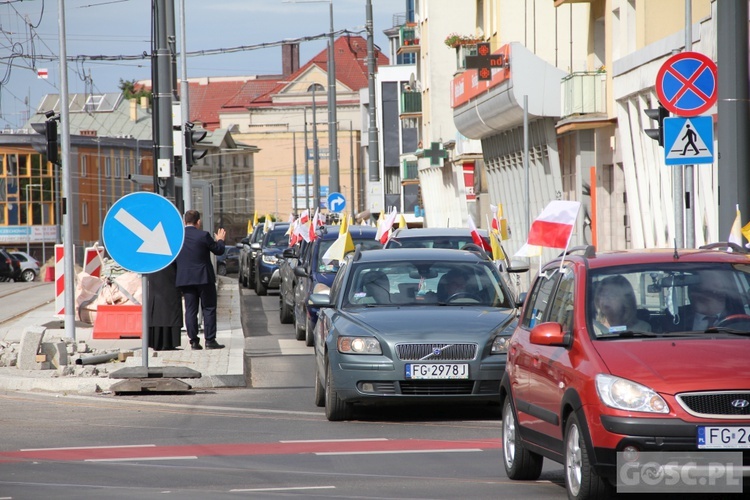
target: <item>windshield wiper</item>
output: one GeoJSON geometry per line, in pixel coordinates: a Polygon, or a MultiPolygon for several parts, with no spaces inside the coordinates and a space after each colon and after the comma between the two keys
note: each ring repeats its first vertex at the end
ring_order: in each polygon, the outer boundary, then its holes
{"type": "Polygon", "coordinates": [[[625,331],[607,333],[597,336],[597,340],[603,340],[640,337],[653,338],[660,336],[652,332],[641,331],[627,330],[623,330],[625,331]]]}
{"type": "Polygon", "coordinates": [[[746,336],[750,336],[750,331],[746,330],[742,330],[729,327],[713,326],[706,329],[703,333],[729,333],[735,335],[746,336]]]}

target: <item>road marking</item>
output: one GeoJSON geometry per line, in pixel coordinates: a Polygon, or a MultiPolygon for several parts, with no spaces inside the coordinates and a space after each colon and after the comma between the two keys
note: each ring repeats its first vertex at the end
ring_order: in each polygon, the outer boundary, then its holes
{"type": "Polygon", "coordinates": [[[57,451],[80,450],[109,449],[126,448],[136,448],[155,447],[155,444],[146,444],[142,445],[126,445],[104,446],[76,447],[69,447],[47,448],[34,448],[20,449],[19,451],[27,452],[30,451],[57,451]]]}
{"type": "Polygon", "coordinates": [[[475,448],[473,449],[436,449],[414,450],[398,450],[376,451],[362,451],[340,452],[319,452],[314,454],[317,455],[324,456],[329,455],[368,455],[391,454],[402,454],[425,453],[445,453],[462,452],[460,453],[469,452],[480,452],[484,450],[475,448]]]}
{"type": "Polygon", "coordinates": [[[359,439],[339,439],[317,440],[283,440],[278,442],[285,443],[325,443],[348,442],[360,442],[383,441],[388,441],[388,438],[363,438],[359,439]]]}
{"type": "Polygon", "coordinates": [[[332,489],[335,489],[335,486],[311,486],[307,487],[296,487],[274,488],[265,488],[243,489],[232,489],[228,491],[232,492],[255,492],[278,491],[306,490],[332,489]]]}
{"type": "Polygon", "coordinates": [[[167,460],[199,459],[197,456],[165,456],[161,457],[140,457],[118,458],[89,459],[83,460],[86,462],[115,462],[138,461],[144,461],[167,460]]]}

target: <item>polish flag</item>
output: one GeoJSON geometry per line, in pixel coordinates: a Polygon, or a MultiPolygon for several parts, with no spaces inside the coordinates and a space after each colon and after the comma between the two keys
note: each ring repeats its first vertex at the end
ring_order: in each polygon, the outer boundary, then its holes
{"type": "Polygon", "coordinates": [[[47,79],[48,77],[48,69],[44,68],[41,68],[37,69],[37,77],[40,79],[47,79]]]}
{"type": "Polygon", "coordinates": [[[491,229],[499,233],[500,228],[500,224],[499,220],[502,215],[501,208],[490,203],[490,210],[493,214],[493,218],[491,222],[491,229]]]}
{"type": "Polygon", "coordinates": [[[319,223],[319,212],[316,208],[316,211],[309,227],[309,238],[310,239],[306,240],[310,242],[315,240],[317,236],[316,233],[316,229],[319,223]]]}
{"type": "Polygon", "coordinates": [[[492,248],[487,246],[484,240],[481,236],[475,224],[471,215],[469,215],[467,221],[468,226],[470,230],[473,242],[478,246],[486,250],[491,252],[492,248]]]}
{"type": "Polygon", "coordinates": [[[567,248],[580,207],[580,202],[576,201],[572,201],[554,200],[549,203],[538,217],[533,222],[530,229],[527,241],[528,245],[545,247],[560,248],[567,248]]]}
{"type": "Polygon", "coordinates": [[[379,241],[383,245],[388,241],[390,234],[390,230],[395,222],[398,212],[394,207],[390,214],[379,224],[375,239],[379,241]]]}

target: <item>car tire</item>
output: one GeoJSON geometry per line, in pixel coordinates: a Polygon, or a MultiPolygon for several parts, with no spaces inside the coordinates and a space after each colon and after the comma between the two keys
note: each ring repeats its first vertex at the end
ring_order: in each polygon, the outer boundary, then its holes
{"type": "Polygon", "coordinates": [[[341,400],[338,395],[337,391],[333,388],[332,373],[330,363],[327,363],[324,397],[324,401],[326,417],[329,421],[339,421],[351,419],[352,409],[352,405],[341,400]]]}
{"type": "Polygon", "coordinates": [[[22,272],[20,277],[21,281],[30,282],[34,281],[36,277],[36,273],[31,269],[27,269],[22,272]]]}
{"type": "Polygon", "coordinates": [[[325,389],[323,384],[320,380],[316,362],[315,371],[315,383],[314,404],[318,407],[325,407],[325,389]]]}
{"type": "Polygon", "coordinates": [[[294,322],[295,328],[296,340],[301,341],[306,339],[306,335],[305,328],[300,326],[300,322],[298,320],[296,312],[294,315],[294,322]]]}
{"type": "Polygon", "coordinates": [[[309,314],[306,314],[305,325],[305,340],[308,347],[314,345],[314,328],[311,323],[309,316],[309,314]]]}
{"type": "Polygon", "coordinates": [[[280,310],[279,315],[280,323],[285,324],[291,324],[293,321],[293,313],[290,306],[289,308],[286,303],[282,294],[280,292],[279,297],[280,304],[279,302],[280,310]]]}
{"type": "Polygon", "coordinates": [[[543,457],[524,448],[520,438],[518,425],[514,409],[509,396],[505,398],[502,413],[502,434],[503,462],[507,476],[513,480],[535,480],[539,478],[541,474],[543,463],[543,457]]]}
{"type": "Polygon", "coordinates": [[[592,468],[583,434],[583,430],[575,413],[571,413],[565,426],[564,443],[564,456],[565,484],[569,499],[578,500],[606,499],[612,496],[613,490],[609,482],[597,474],[592,468]]]}
{"type": "Polygon", "coordinates": [[[226,276],[227,272],[226,269],[226,265],[222,263],[221,263],[217,265],[217,274],[221,276],[226,276]]]}
{"type": "Polygon", "coordinates": [[[255,285],[255,290],[257,295],[260,296],[266,296],[267,294],[267,287],[260,281],[260,277],[259,277],[256,272],[255,285]]]}

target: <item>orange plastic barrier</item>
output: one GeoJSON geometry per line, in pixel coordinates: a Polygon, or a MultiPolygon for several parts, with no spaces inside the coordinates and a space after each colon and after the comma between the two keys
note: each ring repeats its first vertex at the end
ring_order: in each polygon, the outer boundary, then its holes
{"type": "Polygon", "coordinates": [[[106,339],[141,338],[142,334],[142,307],[139,305],[105,305],[99,304],[97,308],[92,337],[95,339],[106,339]]]}

